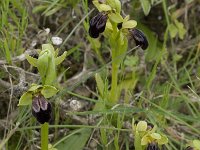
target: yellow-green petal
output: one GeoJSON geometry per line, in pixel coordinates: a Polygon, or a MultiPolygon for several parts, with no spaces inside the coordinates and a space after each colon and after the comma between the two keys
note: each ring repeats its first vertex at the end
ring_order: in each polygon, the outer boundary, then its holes
{"type": "Polygon", "coordinates": [[[149,135],[154,139],[158,140],[161,139],[161,135],[157,133],[153,133],[149,135]]]}
{"type": "Polygon", "coordinates": [[[108,5],[104,4],[100,4],[99,7],[100,11],[109,11],[113,9],[108,5]]]}
{"type": "Polygon", "coordinates": [[[114,22],[116,23],[120,23],[124,21],[123,20],[122,16],[118,13],[112,13],[109,15],[109,19],[114,22]]]}
{"type": "Polygon", "coordinates": [[[140,132],[141,131],[146,131],[147,129],[147,122],[145,121],[139,121],[137,125],[136,130],[140,132]]]}
{"type": "Polygon", "coordinates": [[[130,21],[123,22],[122,27],[123,28],[133,28],[137,26],[137,22],[134,20],[128,20],[130,21]]]}

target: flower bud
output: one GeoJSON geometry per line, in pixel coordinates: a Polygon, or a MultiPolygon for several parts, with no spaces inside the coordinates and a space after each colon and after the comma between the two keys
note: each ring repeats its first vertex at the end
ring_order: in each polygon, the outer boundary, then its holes
{"type": "Polygon", "coordinates": [[[139,46],[137,45],[141,46],[141,48],[145,50],[145,48],[146,50],[148,46],[148,42],[146,37],[143,32],[137,29],[133,29],[130,31],[132,36],[135,41],[137,46],[139,46]]]}
{"type": "Polygon", "coordinates": [[[51,118],[51,113],[52,109],[51,108],[51,104],[43,97],[45,96],[39,95],[37,97],[36,95],[33,99],[32,104],[32,113],[33,115],[37,120],[39,122],[42,124],[46,123],[44,122],[49,122],[49,121],[51,118]]]}
{"type": "Polygon", "coordinates": [[[160,150],[160,148],[159,148],[157,143],[151,142],[153,143],[148,144],[147,149],[145,150],[160,150]]]}
{"type": "Polygon", "coordinates": [[[96,38],[98,37],[100,33],[104,32],[106,25],[107,19],[108,19],[107,15],[101,12],[100,12],[90,20],[89,34],[92,38],[96,38]]]}

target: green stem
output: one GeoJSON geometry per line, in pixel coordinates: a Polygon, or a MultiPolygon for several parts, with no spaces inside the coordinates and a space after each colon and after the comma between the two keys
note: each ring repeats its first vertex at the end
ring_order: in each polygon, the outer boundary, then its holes
{"type": "Polygon", "coordinates": [[[48,150],[48,123],[45,122],[45,123],[41,125],[41,150],[48,150]]]}
{"type": "Polygon", "coordinates": [[[111,89],[110,102],[112,103],[116,103],[117,101],[117,89],[118,75],[118,71],[119,69],[115,59],[116,57],[115,56],[113,53],[114,56],[112,56],[112,61],[113,59],[112,64],[112,74],[111,89]]]}

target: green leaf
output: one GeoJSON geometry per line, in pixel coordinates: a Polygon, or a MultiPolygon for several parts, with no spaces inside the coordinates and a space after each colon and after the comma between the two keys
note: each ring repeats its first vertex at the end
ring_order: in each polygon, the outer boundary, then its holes
{"type": "Polygon", "coordinates": [[[42,77],[42,80],[44,84],[46,73],[47,75],[47,70],[49,66],[49,57],[48,53],[50,52],[46,51],[44,52],[43,50],[43,54],[41,51],[40,55],[41,54],[38,59],[37,63],[37,67],[41,77],[42,77]]]}
{"type": "Polygon", "coordinates": [[[130,21],[127,21],[122,24],[122,28],[133,28],[137,26],[137,21],[133,20],[128,20],[130,21]]]}
{"type": "Polygon", "coordinates": [[[43,11],[48,7],[45,5],[39,5],[35,7],[34,7],[32,11],[32,13],[35,13],[43,11]]]}
{"type": "Polygon", "coordinates": [[[186,29],[184,27],[183,23],[182,23],[177,20],[175,20],[175,23],[178,29],[179,37],[181,39],[183,39],[185,34],[186,34],[186,29]]]}
{"type": "Polygon", "coordinates": [[[48,150],[57,150],[59,149],[55,148],[50,144],[48,144],[48,150]]]}
{"type": "Polygon", "coordinates": [[[177,61],[182,60],[180,59],[184,56],[178,54],[174,54],[173,56],[173,60],[177,62],[177,61]]]}
{"type": "Polygon", "coordinates": [[[133,67],[137,65],[139,61],[139,57],[137,55],[135,56],[127,56],[124,62],[124,63],[126,66],[130,66],[133,67]]]}
{"type": "Polygon", "coordinates": [[[59,150],[67,150],[65,149],[74,150],[83,150],[85,146],[85,145],[90,137],[92,132],[92,130],[87,128],[81,128],[83,129],[74,130],[73,132],[62,139],[60,141],[62,142],[56,142],[58,143],[55,147],[59,150]]]}
{"type": "Polygon", "coordinates": [[[122,16],[118,13],[112,13],[109,15],[109,19],[114,22],[116,23],[120,23],[124,21],[123,20],[122,16]]]}
{"type": "Polygon", "coordinates": [[[45,82],[42,84],[47,85],[53,85],[56,81],[56,70],[55,59],[53,55],[52,56],[52,52],[49,57],[49,61],[50,60],[48,64],[48,67],[46,75],[45,82]]]}
{"type": "Polygon", "coordinates": [[[32,92],[27,92],[25,93],[21,96],[21,97],[19,101],[18,106],[26,105],[30,105],[32,102],[32,92]]]}
{"type": "Polygon", "coordinates": [[[62,8],[63,7],[60,6],[56,7],[46,12],[45,10],[45,13],[42,13],[46,16],[48,16],[52,15],[62,8]]]}
{"type": "Polygon", "coordinates": [[[145,121],[139,121],[137,125],[136,130],[140,132],[141,131],[146,131],[147,129],[147,122],[145,121]]]}
{"type": "Polygon", "coordinates": [[[98,91],[99,91],[101,96],[103,96],[103,95],[105,88],[104,90],[105,86],[104,88],[104,83],[99,73],[97,73],[95,74],[95,78],[97,85],[98,91]]]}
{"type": "Polygon", "coordinates": [[[170,24],[169,26],[169,30],[171,38],[173,38],[177,35],[178,31],[177,27],[173,24],[170,24]]]}
{"type": "Polygon", "coordinates": [[[67,53],[67,52],[66,50],[63,54],[55,59],[55,64],[58,65],[63,62],[66,57],[67,53]]]}
{"type": "Polygon", "coordinates": [[[55,87],[48,85],[44,85],[42,90],[41,91],[42,95],[46,98],[49,98],[55,95],[58,91],[55,87]]]}
{"type": "Polygon", "coordinates": [[[149,0],[140,0],[140,2],[142,6],[144,13],[146,16],[149,14],[151,8],[151,4],[150,4],[149,0]]]}
{"type": "Polygon", "coordinates": [[[25,56],[27,60],[32,66],[37,67],[37,59],[32,57],[28,55],[25,55],[25,56]]]}

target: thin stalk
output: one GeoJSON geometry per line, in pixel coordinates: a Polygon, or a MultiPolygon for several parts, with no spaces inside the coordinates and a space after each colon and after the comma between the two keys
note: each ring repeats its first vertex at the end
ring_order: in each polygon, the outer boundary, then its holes
{"type": "MultiPolygon", "coordinates": [[[[117,89],[118,75],[118,71],[119,69],[118,65],[116,61],[112,61],[112,74],[111,89],[110,102],[112,103],[116,103],[117,101],[117,89]]],[[[115,60],[116,58],[115,56],[116,50],[113,50],[112,56],[112,60],[115,60]]]]}
{"type": "Polygon", "coordinates": [[[41,150],[48,150],[48,123],[45,122],[45,123],[41,125],[41,150]]]}

